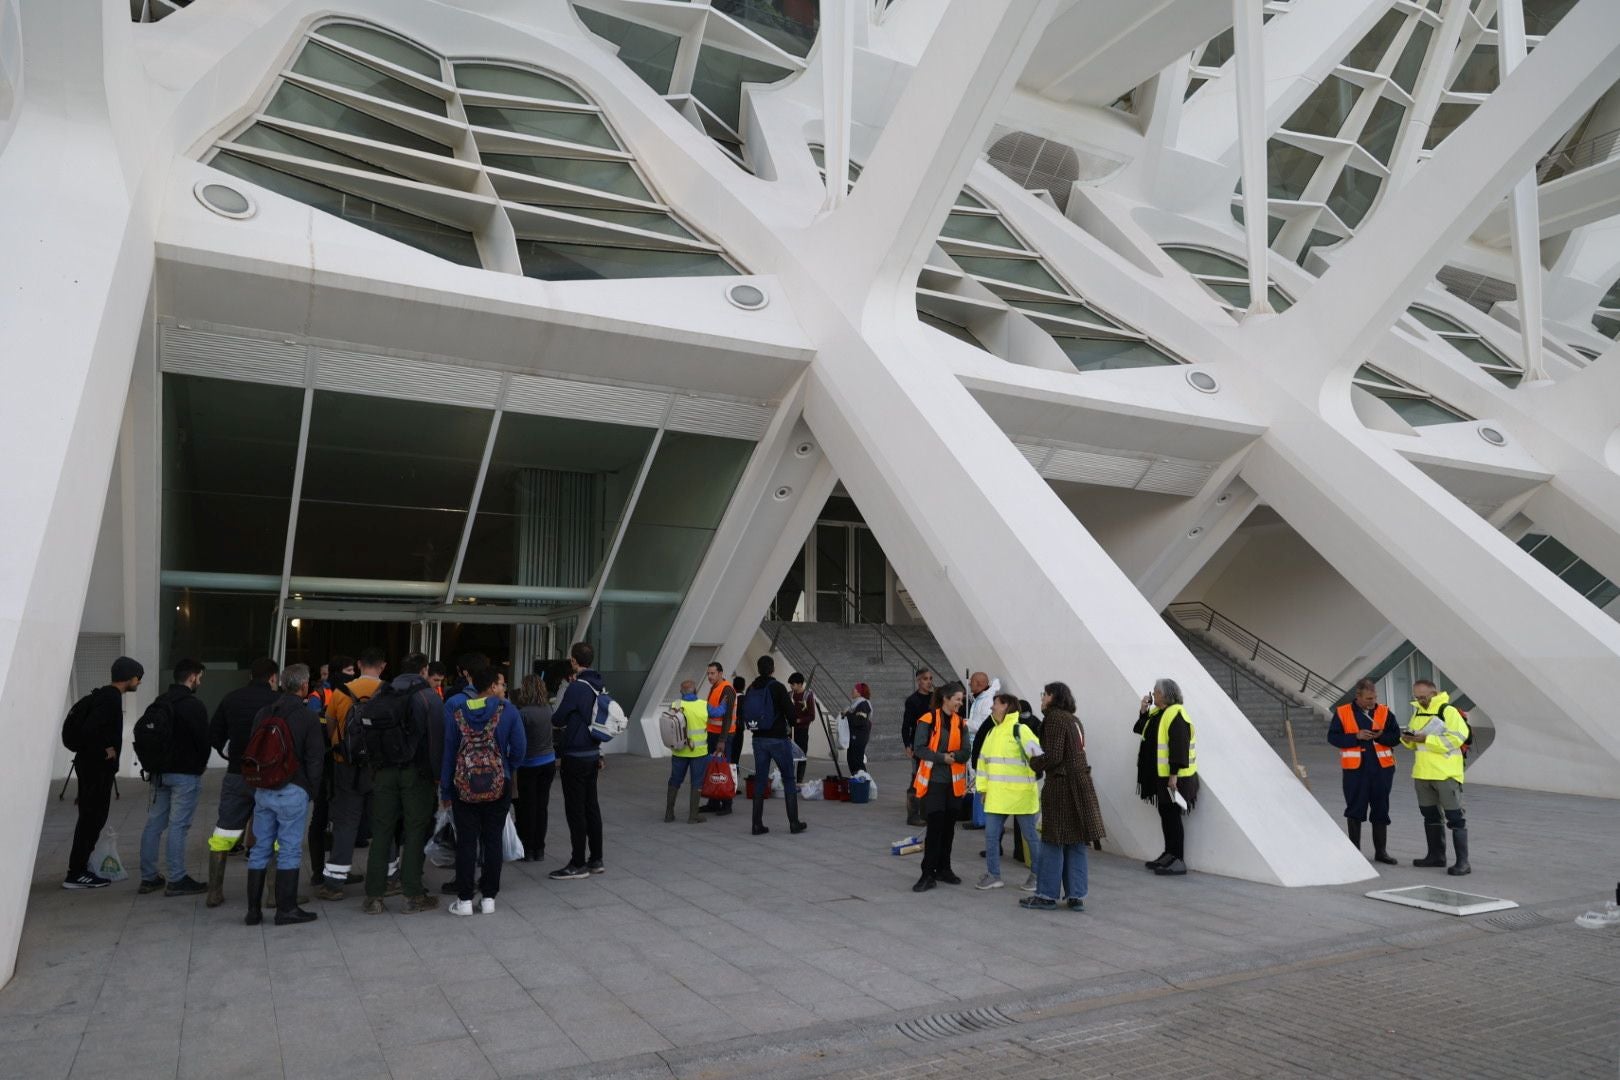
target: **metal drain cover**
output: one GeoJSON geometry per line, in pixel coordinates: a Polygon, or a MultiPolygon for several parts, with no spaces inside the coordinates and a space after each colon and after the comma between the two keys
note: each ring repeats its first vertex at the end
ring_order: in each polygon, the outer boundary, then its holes
{"type": "Polygon", "coordinates": [[[1484,920],[1488,924],[1510,931],[1530,929],[1548,925],[1553,921],[1533,911],[1520,910],[1503,913],[1484,920]]]}
{"type": "Polygon", "coordinates": [[[896,1023],[897,1030],[914,1041],[927,1041],[963,1035],[1018,1024],[1018,1021],[994,1007],[990,1007],[957,1012],[937,1014],[896,1023]]]}

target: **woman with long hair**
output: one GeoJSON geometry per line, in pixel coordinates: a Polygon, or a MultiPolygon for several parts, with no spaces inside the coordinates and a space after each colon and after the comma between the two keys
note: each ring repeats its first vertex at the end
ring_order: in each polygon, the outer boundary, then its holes
{"type": "Polygon", "coordinates": [[[927,822],[921,876],[912,888],[916,893],[932,889],[936,883],[960,884],[961,880],[951,869],[951,854],[958,809],[966,792],[967,763],[971,750],[964,720],[960,713],[966,690],[960,682],[952,681],[935,692],[931,711],[918,719],[913,749],[919,765],[912,790],[920,802],[927,822]]]}
{"type": "Polygon", "coordinates": [[[523,862],[539,862],[543,858],[549,813],[549,796],[556,768],[552,719],[553,710],[544,680],[540,675],[525,675],[512,702],[518,706],[523,721],[527,743],[527,754],[516,770],[516,798],[513,807],[516,828],[524,850],[523,862]]]}
{"type": "Polygon", "coordinates": [[[847,753],[848,767],[852,776],[865,771],[865,752],[872,730],[872,707],[868,683],[858,681],[854,686],[850,705],[843,714],[849,728],[849,745],[847,753]]]}
{"type": "Polygon", "coordinates": [[[1040,697],[1044,714],[1040,752],[1030,763],[1045,779],[1041,795],[1040,847],[1036,859],[1037,884],[1035,894],[1020,901],[1020,907],[1036,910],[1052,910],[1063,900],[1070,911],[1082,911],[1088,890],[1087,846],[1106,835],[1085,752],[1085,732],[1076,715],[1073,694],[1065,683],[1057,682],[1046,684],[1040,697]]]}

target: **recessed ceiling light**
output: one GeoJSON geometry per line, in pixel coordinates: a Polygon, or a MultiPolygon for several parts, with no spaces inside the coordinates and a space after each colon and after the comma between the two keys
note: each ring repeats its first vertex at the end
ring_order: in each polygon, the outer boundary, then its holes
{"type": "Polygon", "coordinates": [[[249,196],[233,187],[214,181],[199,181],[194,187],[194,195],[202,205],[219,215],[234,219],[244,219],[252,216],[256,208],[249,196]]]}
{"type": "Polygon", "coordinates": [[[726,297],[733,305],[745,310],[757,310],[766,306],[770,300],[763,289],[755,285],[743,283],[730,286],[726,291],[726,297]]]}
{"type": "Polygon", "coordinates": [[[1208,394],[1213,394],[1219,391],[1219,382],[1213,375],[1206,371],[1200,370],[1192,370],[1187,373],[1186,378],[1189,384],[1195,389],[1208,394]]]}

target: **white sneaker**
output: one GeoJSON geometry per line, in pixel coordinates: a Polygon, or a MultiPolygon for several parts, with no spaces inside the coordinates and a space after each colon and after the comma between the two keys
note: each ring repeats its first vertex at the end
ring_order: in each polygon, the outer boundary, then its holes
{"type": "Polygon", "coordinates": [[[976,889],[981,890],[988,890],[1002,888],[1004,887],[1004,883],[1000,877],[994,876],[987,874],[983,875],[976,885],[976,889]]]}
{"type": "Polygon", "coordinates": [[[458,900],[451,904],[448,910],[450,915],[457,916],[470,916],[474,914],[474,908],[471,900],[458,900]]]}
{"type": "Polygon", "coordinates": [[[495,899],[488,897],[482,897],[479,903],[479,910],[482,915],[492,915],[495,911],[495,899]]]}

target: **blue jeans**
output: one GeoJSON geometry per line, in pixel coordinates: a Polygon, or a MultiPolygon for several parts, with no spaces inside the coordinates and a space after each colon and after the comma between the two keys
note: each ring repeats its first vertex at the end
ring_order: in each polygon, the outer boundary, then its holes
{"type": "Polygon", "coordinates": [[[795,773],[790,740],[786,738],[762,738],[756,734],[752,741],[755,759],[753,811],[753,824],[763,825],[764,790],[769,777],[769,766],[774,761],[780,773],[788,820],[795,825],[798,821],[797,804],[797,787],[794,781],[795,773]]]}
{"type": "MultiPolygon", "coordinates": [[[[1016,826],[1023,835],[1027,851],[1033,854],[1041,849],[1035,830],[1036,814],[1019,814],[1015,815],[986,813],[985,843],[986,871],[992,877],[1000,877],[1000,845],[1005,823],[1009,817],[1014,819],[1016,826]]],[[[1032,861],[1038,865],[1039,859],[1031,854],[1032,861]]]]}
{"type": "Polygon", "coordinates": [[[266,870],[274,850],[278,870],[298,870],[301,864],[305,826],[308,818],[311,802],[309,794],[300,785],[289,783],[276,790],[260,789],[256,791],[253,823],[255,843],[248,857],[248,867],[252,870],[266,870]]]}
{"type": "Polygon", "coordinates": [[[669,787],[678,789],[689,775],[691,784],[696,788],[701,790],[709,760],[708,756],[687,757],[673,756],[669,783],[669,787]]]}
{"type": "Polygon", "coordinates": [[[159,846],[164,830],[168,830],[167,855],[168,881],[173,882],[186,877],[185,844],[200,792],[202,776],[177,773],[164,773],[156,776],[151,783],[151,804],[140,844],[140,868],[142,881],[158,877],[159,846]]]}
{"type": "Polygon", "coordinates": [[[1036,860],[1037,896],[1055,901],[1065,897],[1083,899],[1088,892],[1088,869],[1086,845],[1080,843],[1063,845],[1041,841],[1036,860]]]}

